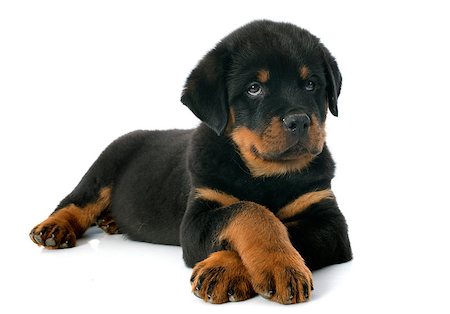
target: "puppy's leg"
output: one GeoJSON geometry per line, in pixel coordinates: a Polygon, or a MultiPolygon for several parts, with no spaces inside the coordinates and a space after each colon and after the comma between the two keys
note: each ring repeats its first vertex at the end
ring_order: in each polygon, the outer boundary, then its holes
{"type": "Polygon", "coordinates": [[[250,275],[254,290],[264,297],[280,303],[287,304],[303,302],[310,299],[312,287],[312,275],[300,254],[292,245],[286,228],[277,217],[265,207],[254,203],[244,202],[238,212],[231,218],[229,222],[221,231],[218,237],[218,241],[226,241],[232,248],[238,252],[250,275]]]}
{"type": "MultiPolygon", "coordinates": [[[[335,197],[332,193],[330,196],[322,198],[311,204],[300,200],[306,196],[299,197],[300,202],[295,201],[283,209],[291,209],[288,211],[282,209],[277,215],[288,229],[291,241],[294,246],[301,254],[309,268],[313,270],[321,268],[330,265],[346,262],[352,259],[352,252],[348,234],[348,230],[345,218],[339,210],[335,197]]],[[[323,191],[308,193],[310,194],[323,195],[323,191]]]]}
{"type": "Polygon", "coordinates": [[[220,244],[216,240],[216,229],[219,230],[228,219],[231,213],[226,210],[229,206],[239,202],[237,198],[213,189],[202,188],[196,190],[187,213],[184,218],[181,229],[182,237],[183,256],[187,264],[192,267],[195,265],[191,279],[192,290],[195,295],[210,303],[224,303],[230,301],[240,301],[248,299],[256,295],[251,283],[249,274],[238,253],[231,250],[225,250],[224,243],[220,244]],[[211,210],[210,214],[204,215],[203,210],[211,210]]]}
{"type": "Polygon", "coordinates": [[[37,244],[50,249],[62,248],[66,248],[75,246],[77,238],[81,237],[85,230],[91,226],[99,215],[109,206],[111,198],[111,187],[105,187],[100,190],[97,198],[93,201],[81,206],[71,203],[61,206],[44,221],[33,228],[30,234],[31,240],[37,244]]]}
{"type": "Polygon", "coordinates": [[[51,249],[73,247],[76,243],[76,239],[80,237],[89,227],[97,221],[100,227],[109,233],[117,233],[118,229],[109,213],[109,208],[112,198],[114,183],[121,172],[139,151],[146,139],[146,132],[142,131],[136,131],[121,137],[108,146],[91,167],[74,190],[65,198],[61,202],[56,209],[46,220],[39,224],[31,230],[30,237],[32,241],[41,246],[51,249]]]}
{"type": "MultiPolygon", "coordinates": [[[[312,288],[312,276],[303,259],[290,242],[288,233],[286,228],[276,216],[268,209],[256,203],[241,201],[217,191],[211,190],[207,193],[204,188],[190,204],[183,221],[181,233],[184,258],[188,265],[192,265],[204,259],[212,252],[219,250],[229,250],[236,253],[242,262],[241,266],[235,263],[247,276],[242,276],[236,272],[231,278],[240,278],[244,282],[248,280],[256,292],[269,299],[285,304],[297,303],[309,300],[312,288]]],[[[218,267],[210,267],[211,271],[206,275],[202,272],[194,273],[193,289],[196,290],[200,280],[202,286],[199,290],[200,296],[207,300],[216,293],[214,281],[222,270],[218,267]],[[211,284],[214,288],[210,289],[211,284]]],[[[222,261],[216,260],[215,265],[226,265],[227,261],[224,254],[222,261]]],[[[233,280],[229,279],[226,284],[230,285],[233,280]]],[[[203,262],[209,263],[209,258],[203,262]]],[[[247,298],[253,295],[248,293],[247,298]]]]}

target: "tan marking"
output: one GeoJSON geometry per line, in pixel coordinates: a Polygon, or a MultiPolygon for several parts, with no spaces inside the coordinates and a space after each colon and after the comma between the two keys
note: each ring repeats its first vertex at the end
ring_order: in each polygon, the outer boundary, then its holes
{"type": "Polygon", "coordinates": [[[248,299],[252,297],[256,294],[251,284],[249,275],[247,270],[243,264],[241,259],[235,251],[228,251],[222,250],[211,254],[208,258],[196,264],[193,270],[192,283],[192,292],[205,301],[216,304],[224,303],[230,301],[240,301],[248,299]],[[198,289],[199,279],[203,278],[200,289],[198,289]],[[208,289],[210,284],[214,284],[213,290],[208,289]],[[232,287],[232,294],[228,295],[232,287]]]}
{"type": "Polygon", "coordinates": [[[235,110],[233,106],[230,106],[229,110],[229,114],[226,129],[226,131],[229,135],[233,129],[235,124],[236,118],[235,114],[235,110]]]}
{"type": "Polygon", "coordinates": [[[299,70],[300,77],[304,80],[306,80],[308,77],[310,72],[308,67],[306,66],[301,66],[299,70]]]}
{"type": "Polygon", "coordinates": [[[241,206],[246,206],[239,213],[234,216],[227,226],[223,229],[219,237],[219,241],[227,240],[232,246],[232,248],[239,252],[252,251],[257,251],[256,254],[263,254],[270,247],[282,247],[290,245],[288,234],[285,227],[273,213],[264,206],[251,202],[246,202],[241,206]],[[264,248],[263,250],[255,250],[255,247],[264,248]]]}
{"type": "Polygon", "coordinates": [[[288,138],[285,134],[286,132],[282,120],[278,117],[273,117],[269,125],[263,132],[261,136],[263,146],[257,150],[261,153],[282,151],[289,145],[288,138]]]}
{"type": "Polygon", "coordinates": [[[75,224],[79,226],[82,233],[94,223],[103,210],[109,206],[111,201],[111,188],[105,187],[100,190],[98,198],[96,202],[90,203],[82,207],[79,207],[73,204],[69,204],[69,205],[60,209],[52,214],[49,219],[53,218],[60,219],[73,222],[71,224],[75,224]]]}
{"type": "Polygon", "coordinates": [[[241,201],[237,198],[231,195],[227,194],[223,192],[208,188],[197,188],[196,191],[196,198],[199,198],[204,200],[216,202],[225,207],[239,202],[241,201]]]}
{"type": "Polygon", "coordinates": [[[96,220],[99,215],[110,205],[111,199],[111,187],[105,187],[100,190],[98,199],[95,202],[89,203],[82,207],[70,204],[57,210],[53,213],[44,221],[35,227],[30,234],[31,239],[38,245],[42,245],[50,249],[69,247],[75,246],[76,241],[96,220]]]}
{"type": "Polygon", "coordinates": [[[260,154],[266,154],[272,152],[282,151],[287,145],[286,140],[286,136],[284,136],[284,131],[281,119],[278,117],[274,117],[266,128],[260,136],[255,132],[245,127],[238,127],[232,135],[233,139],[237,139],[237,143],[244,144],[244,146],[254,146],[260,154]]]}
{"type": "Polygon", "coordinates": [[[312,276],[303,259],[298,252],[292,245],[286,228],[272,212],[263,206],[250,202],[243,202],[241,211],[236,214],[218,236],[218,240],[226,242],[241,257],[243,264],[249,273],[253,287],[258,294],[267,295],[271,289],[275,294],[269,297],[275,301],[282,303],[294,303],[306,301],[303,287],[308,288],[308,295],[311,296],[312,276]],[[289,283],[293,282],[298,288],[294,296],[290,299],[289,283]]]}
{"type": "Polygon", "coordinates": [[[242,157],[253,176],[258,177],[281,175],[291,172],[299,171],[307,167],[314,157],[312,154],[303,154],[292,160],[274,161],[262,159],[260,156],[255,154],[254,149],[256,149],[259,154],[263,154],[273,152],[273,148],[278,149],[284,144],[283,137],[285,137],[280,135],[281,132],[272,130],[261,137],[253,131],[245,127],[237,127],[232,132],[231,137],[236,144],[242,157]],[[278,139],[275,135],[276,133],[282,139],[278,139]]]}
{"type": "Polygon", "coordinates": [[[311,124],[309,132],[309,148],[308,148],[310,152],[316,155],[322,152],[325,143],[326,137],[326,135],[325,124],[321,124],[315,115],[311,115],[311,124]]]}
{"type": "Polygon", "coordinates": [[[323,149],[326,137],[325,125],[320,123],[316,116],[312,114],[308,137],[308,141],[304,144],[309,152],[297,156],[293,156],[283,160],[273,160],[265,157],[282,152],[290,146],[289,139],[284,129],[281,119],[275,116],[261,135],[245,127],[237,127],[231,131],[231,138],[237,146],[240,154],[253,176],[257,177],[281,175],[291,172],[300,171],[307,167],[310,163],[323,149]]]}
{"type": "Polygon", "coordinates": [[[300,213],[312,205],[320,202],[325,199],[333,199],[335,194],[329,189],[325,189],[325,190],[310,192],[303,195],[299,197],[292,202],[282,208],[277,212],[276,216],[281,220],[289,218],[294,216],[300,213]]]}
{"type": "Polygon", "coordinates": [[[260,83],[267,83],[270,78],[270,72],[268,70],[262,69],[257,72],[257,78],[260,83]]]}

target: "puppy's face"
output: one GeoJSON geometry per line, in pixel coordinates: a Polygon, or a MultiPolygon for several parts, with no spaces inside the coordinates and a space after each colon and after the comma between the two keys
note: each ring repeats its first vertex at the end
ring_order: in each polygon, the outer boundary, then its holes
{"type": "Polygon", "coordinates": [[[324,123],[328,106],[325,89],[326,81],[320,65],[300,60],[293,60],[286,65],[286,60],[277,64],[280,58],[274,52],[272,63],[258,64],[247,70],[238,70],[238,77],[231,77],[230,84],[231,97],[230,110],[230,118],[231,136],[242,152],[248,156],[252,154],[256,157],[268,161],[282,161],[295,160],[304,154],[317,155],[322,151],[325,139],[324,123]]]}
{"type": "Polygon", "coordinates": [[[257,21],[247,25],[229,35],[214,49],[208,53],[188,79],[182,100],[197,116],[220,135],[224,134],[231,137],[253,174],[258,176],[280,174],[295,170],[300,170],[322,151],[325,141],[324,125],[328,108],[337,116],[337,99],[340,88],[341,78],[336,62],[319,40],[308,32],[293,25],[266,21],[257,21]]]}

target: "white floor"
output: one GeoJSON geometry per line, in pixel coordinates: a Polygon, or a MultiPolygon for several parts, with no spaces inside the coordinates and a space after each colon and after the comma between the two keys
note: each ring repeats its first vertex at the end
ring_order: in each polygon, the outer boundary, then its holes
{"type": "Polygon", "coordinates": [[[18,1],[0,2],[0,215],[2,225],[0,229],[0,313],[156,313],[177,310],[192,313],[296,312],[301,313],[407,313],[414,310],[426,313],[449,313],[449,183],[449,86],[450,60],[448,8],[434,1],[418,4],[411,1],[377,1],[372,3],[343,1],[262,1],[256,2],[228,1],[220,8],[212,6],[211,1],[168,1],[157,5],[152,1],[18,1]],[[333,190],[348,221],[354,254],[352,262],[314,272],[315,289],[311,303],[283,307],[259,297],[248,301],[217,306],[203,303],[190,292],[190,270],[183,264],[180,248],[131,242],[120,236],[108,236],[93,229],[72,250],[44,251],[27,238],[31,228],[49,215],[60,199],[70,192],[104,147],[116,137],[135,129],[190,128],[199,122],[179,101],[184,80],[201,56],[221,38],[236,27],[257,18],[265,18],[296,23],[318,35],[337,58],[344,79],[339,104],[340,118],[328,117],[328,143],[338,165],[333,190]]]}
{"type": "MultiPolygon", "coordinates": [[[[348,263],[329,267],[313,273],[315,288],[312,301],[304,304],[285,306],[279,305],[259,297],[243,302],[221,305],[206,304],[191,293],[189,281],[191,270],[183,265],[180,247],[156,245],[125,240],[121,235],[108,236],[96,228],[91,228],[84,239],[80,240],[77,247],[65,250],[49,251],[37,247],[28,239],[25,225],[11,229],[3,250],[1,274],[3,292],[1,308],[17,314],[32,310],[37,313],[45,313],[51,310],[67,313],[80,313],[80,311],[118,313],[146,312],[179,310],[200,313],[236,311],[242,313],[255,310],[265,313],[276,311],[301,311],[305,313],[323,313],[330,310],[336,313],[353,312],[375,313],[384,312],[407,312],[413,310],[432,313],[447,313],[449,308],[446,302],[448,275],[447,262],[424,258],[422,250],[407,252],[416,244],[399,243],[394,239],[387,243],[376,243],[363,240],[355,241],[355,259],[348,263]]],[[[368,237],[363,233],[353,232],[352,239],[368,237]]],[[[433,258],[440,258],[439,253],[433,258]]]]}
{"type": "MultiPolygon", "coordinates": [[[[179,247],[165,246],[127,241],[121,235],[109,236],[91,229],[86,238],[79,242],[79,246],[70,250],[49,251],[33,247],[31,242],[23,244],[17,258],[11,257],[7,264],[10,271],[5,272],[8,288],[5,292],[8,297],[3,300],[2,307],[24,310],[42,307],[42,312],[49,307],[62,310],[66,313],[76,313],[82,310],[97,311],[106,311],[110,313],[129,312],[152,312],[156,308],[171,310],[179,310],[188,309],[196,312],[221,311],[239,310],[247,311],[257,307],[262,311],[272,311],[277,308],[288,309],[259,297],[248,301],[221,306],[208,304],[191,294],[189,279],[192,271],[183,264],[179,247]]],[[[316,312],[329,308],[332,303],[334,308],[345,307],[350,298],[348,291],[353,290],[355,262],[334,266],[314,273],[315,288],[313,300],[308,304],[292,307],[292,309],[310,308],[316,312]]],[[[1,282],[5,283],[5,276],[1,282]]]]}

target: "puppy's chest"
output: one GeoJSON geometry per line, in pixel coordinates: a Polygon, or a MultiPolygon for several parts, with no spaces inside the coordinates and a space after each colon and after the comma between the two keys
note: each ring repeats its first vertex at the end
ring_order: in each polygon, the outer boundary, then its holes
{"type": "Polygon", "coordinates": [[[278,180],[274,182],[271,180],[264,180],[256,181],[252,180],[244,183],[238,184],[232,188],[234,196],[242,200],[255,202],[268,208],[275,213],[303,193],[304,188],[299,185],[293,184],[289,182],[283,182],[278,180]]]}

